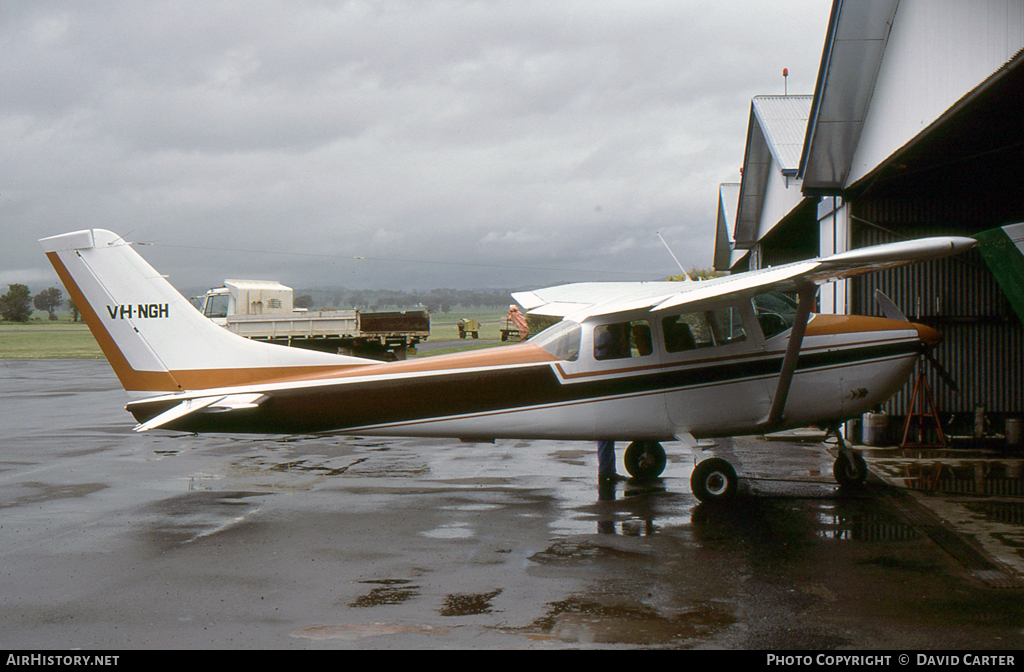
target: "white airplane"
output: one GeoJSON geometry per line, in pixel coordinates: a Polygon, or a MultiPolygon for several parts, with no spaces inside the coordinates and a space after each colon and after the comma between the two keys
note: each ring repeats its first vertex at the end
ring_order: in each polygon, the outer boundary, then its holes
{"type": "MultiPolygon", "coordinates": [[[[125,407],[138,421],[135,431],[162,429],[191,432],[330,433],[493,440],[497,438],[631,441],[624,458],[627,470],[637,478],[658,477],[667,462],[661,441],[678,439],[693,447],[703,437],[751,434],[812,425],[834,427],[879,405],[903,386],[920,354],[941,340],[935,329],[898,319],[811,314],[818,286],[826,282],[911,262],[953,255],[974,246],[973,238],[943,237],[889,244],[701,282],[581,283],[513,295],[526,311],[564,319],[524,343],[478,351],[387,363],[250,341],[227,331],[203,316],[119,235],[96,228],[46,238],[39,241],[125,389],[136,398],[125,407]]],[[[721,458],[708,458],[695,465],[690,487],[702,502],[730,499],[736,490],[736,471],[721,458]]],[[[861,483],[868,473],[863,458],[842,444],[834,475],[841,484],[861,483]]]]}

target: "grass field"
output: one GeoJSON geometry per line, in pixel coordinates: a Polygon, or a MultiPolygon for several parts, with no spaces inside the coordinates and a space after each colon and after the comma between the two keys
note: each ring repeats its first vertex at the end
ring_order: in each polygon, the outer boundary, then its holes
{"type": "Polygon", "coordinates": [[[85,324],[65,321],[34,320],[26,324],[0,322],[0,359],[37,359],[60,358],[92,359],[105,357],[85,324]]]}
{"type": "MultiPolygon", "coordinates": [[[[50,321],[44,318],[33,320],[26,324],[0,322],[0,359],[103,358],[101,350],[85,324],[81,322],[75,323],[65,319],[50,321]]],[[[452,347],[432,350],[429,355],[487,347],[492,347],[497,344],[474,343],[473,339],[459,340],[457,324],[460,319],[474,319],[480,322],[479,340],[500,340],[500,330],[507,312],[503,309],[483,308],[478,310],[454,310],[448,313],[431,313],[431,333],[429,343],[452,341],[452,347]]]]}
{"type": "Polygon", "coordinates": [[[478,321],[480,325],[479,339],[487,340],[500,339],[500,331],[507,313],[507,309],[485,308],[474,310],[461,308],[447,313],[435,312],[430,315],[431,336],[429,340],[433,342],[459,340],[457,324],[461,319],[470,319],[478,321]]]}

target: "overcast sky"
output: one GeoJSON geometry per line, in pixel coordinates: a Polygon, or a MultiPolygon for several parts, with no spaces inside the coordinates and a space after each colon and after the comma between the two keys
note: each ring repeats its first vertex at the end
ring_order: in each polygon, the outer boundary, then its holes
{"type": "Polygon", "coordinates": [[[657,279],[679,271],[656,235],[660,231],[686,268],[711,266],[719,183],[738,181],[752,96],[783,93],[782,68],[789,68],[789,93],[812,93],[831,6],[829,0],[501,1],[382,0],[286,2],[54,2],[9,0],[0,11],[0,289],[19,281],[36,292],[58,282],[35,240],[83,228],[108,228],[134,241],[154,244],[137,249],[180,289],[219,285],[225,277],[277,279],[297,287],[342,285],[353,288],[539,287],[563,281],[657,279]]]}

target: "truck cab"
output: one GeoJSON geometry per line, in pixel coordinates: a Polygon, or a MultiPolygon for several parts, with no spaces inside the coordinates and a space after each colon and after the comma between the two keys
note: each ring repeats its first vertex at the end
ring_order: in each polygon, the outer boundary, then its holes
{"type": "Polygon", "coordinates": [[[293,313],[293,289],[275,281],[247,280],[227,279],[223,287],[210,289],[205,296],[201,312],[220,326],[226,326],[228,316],[241,315],[277,315],[293,313]]]}

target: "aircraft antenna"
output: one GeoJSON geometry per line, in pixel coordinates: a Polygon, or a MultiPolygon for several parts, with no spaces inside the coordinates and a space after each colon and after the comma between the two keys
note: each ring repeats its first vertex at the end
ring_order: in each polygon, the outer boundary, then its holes
{"type": "Polygon", "coordinates": [[[676,263],[680,270],[683,276],[687,282],[692,281],[692,280],[683,267],[676,256],[662,236],[661,236],[660,232],[656,232],[656,234],[664,245],[673,259],[676,263]]]}

